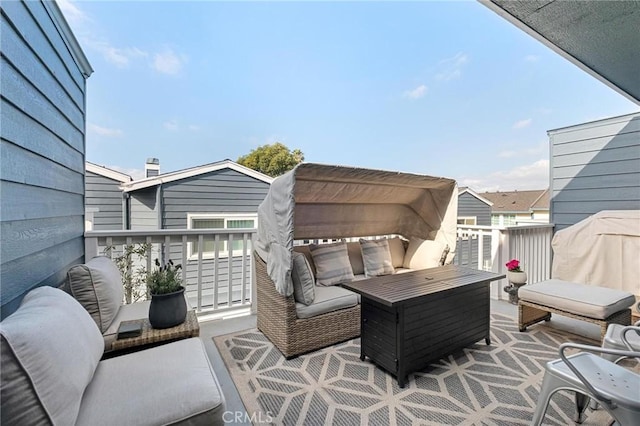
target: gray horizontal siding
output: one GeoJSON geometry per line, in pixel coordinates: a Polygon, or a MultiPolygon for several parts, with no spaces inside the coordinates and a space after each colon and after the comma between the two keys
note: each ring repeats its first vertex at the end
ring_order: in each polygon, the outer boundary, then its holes
{"type": "Polygon", "coordinates": [[[72,56],[63,37],[42,2],[11,1],[0,3],[2,34],[1,38],[0,109],[2,113],[2,124],[0,130],[0,204],[1,311],[3,319],[15,310],[26,293],[33,288],[44,285],[59,286],[63,281],[70,266],[84,261],[84,139],[85,117],[84,104],[85,78],[72,56]]]}
{"type": "Polygon", "coordinates": [[[549,132],[552,153],[551,168],[551,220],[556,226],[556,231],[574,224],[602,210],[615,210],[640,209],[640,113],[552,131],[549,132]]]}
{"type": "Polygon", "coordinates": [[[156,187],[152,187],[130,193],[130,197],[129,201],[130,207],[130,227],[132,230],[155,229],[159,229],[158,222],[158,207],[156,201],[156,187]]]}
{"type": "Polygon", "coordinates": [[[170,229],[187,228],[187,213],[256,213],[258,207],[268,192],[269,184],[230,169],[224,169],[202,175],[166,184],[163,189],[163,228],[170,229]]]}
{"type": "Polygon", "coordinates": [[[119,188],[121,182],[92,172],[87,171],[85,181],[85,203],[86,207],[99,209],[93,215],[94,219],[93,230],[119,230],[124,229],[123,220],[123,192],[119,188]]]}

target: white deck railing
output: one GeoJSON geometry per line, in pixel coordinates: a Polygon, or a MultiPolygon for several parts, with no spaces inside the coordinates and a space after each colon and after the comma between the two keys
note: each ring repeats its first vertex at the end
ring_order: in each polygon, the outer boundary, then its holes
{"type": "MultiPolygon", "coordinates": [[[[85,235],[86,255],[88,259],[98,254],[107,254],[113,258],[123,251],[124,246],[136,244],[150,244],[153,248],[148,251],[145,258],[137,263],[147,270],[152,270],[155,258],[165,262],[169,259],[183,266],[182,277],[190,304],[200,313],[217,312],[251,306],[255,289],[251,241],[256,229],[180,229],[176,230],[118,231],[87,231],[85,235]],[[215,242],[211,253],[193,250],[192,244],[196,243],[203,248],[205,242],[215,242]],[[231,258],[223,247],[232,247],[234,242],[242,241],[242,250],[232,250],[231,258]],[[111,251],[105,253],[105,247],[114,247],[111,251]]],[[[507,227],[473,226],[459,225],[455,264],[502,273],[506,272],[505,263],[514,257],[520,261],[529,278],[529,284],[550,278],[551,268],[551,241],[553,224],[536,225],[507,227]]],[[[505,279],[492,283],[491,296],[495,299],[507,299],[508,295],[501,290],[507,283],[505,279]]]]}
{"type": "Polygon", "coordinates": [[[85,231],[85,249],[87,258],[102,254],[115,258],[124,251],[124,246],[148,244],[152,247],[147,252],[145,258],[137,260],[137,267],[142,267],[148,271],[153,269],[156,257],[163,263],[171,259],[174,263],[182,265],[181,274],[189,301],[198,313],[217,312],[251,306],[253,290],[253,269],[251,241],[256,229],[192,229],[164,230],[141,231],[135,230],[111,231],[85,231]],[[206,242],[212,244],[213,251],[209,253],[193,249],[193,244],[203,247],[206,242]],[[226,248],[232,247],[234,242],[242,241],[242,249],[231,250],[231,256],[226,248]]]}
{"type": "MultiPolygon", "coordinates": [[[[454,263],[500,273],[506,273],[506,263],[512,259],[519,259],[522,268],[528,274],[528,283],[539,282],[551,278],[551,261],[552,257],[551,242],[554,224],[536,224],[534,225],[503,227],[458,225],[456,255],[454,263]]],[[[505,279],[492,283],[492,297],[498,299],[507,299],[508,295],[501,290],[507,283],[505,279]]]]}

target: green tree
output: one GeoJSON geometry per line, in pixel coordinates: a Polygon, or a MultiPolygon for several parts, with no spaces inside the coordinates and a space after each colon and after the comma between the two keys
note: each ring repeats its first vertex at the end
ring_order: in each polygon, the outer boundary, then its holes
{"type": "Polygon", "coordinates": [[[261,146],[253,150],[248,154],[238,158],[237,163],[275,178],[276,177],[285,173],[293,168],[304,160],[304,156],[301,150],[297,149],[291,150],[279,141],[275,143],[261,146]]]}

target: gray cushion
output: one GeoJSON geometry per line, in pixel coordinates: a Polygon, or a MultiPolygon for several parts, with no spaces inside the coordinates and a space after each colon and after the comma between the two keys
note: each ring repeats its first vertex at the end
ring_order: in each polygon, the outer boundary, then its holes
{"type": "Polygon", "coordinates": [[[388,240],[384,239],[380,240],[370,240],[360,239],[360,243],[364,265],[365,276],[370,277],[393,274],[394,272],[388,240]]]}
{"type": "Polygon", "coordinates": [[[223,424],[224,397],[208,359],[202,341],[198,338],[190,338],[101,361],[96,370],[93,380],[84,394],[76,425],[106,425],[164,425],[173,424],[208,425],[223,424]]]}
{"type": "Polygon", "coordinates": [[[364,266],[360,243],[356,241],[352,242],[348,242],[347,245],[348,256],[352,269],[354,275],[364,274],[364,266]]]}
{"type": "Polygon", "coordinates": [[[303,254],[294,252],[293,255],[292,279],[294,288],[294,299],[298,302],[308,305],[313,302],[315,295],[314,289],[315,287],[315,279],[308,261],[303,254]]]}
{"type": "Polygon", "coordinates": [[[67,425],[75,423],[84,391],[91,380],[103,352],[103,338],[95,323],[83,307],[69,295],[63,291],[52,287],[40,287],[31,291],[25,296],[19,309],[0,323],[0,333],[5,341],[1,355],[2,370],[9,369],[14,378],[9,382],[2,381],[2,417],[23,409],[34,414],[34,419],[42,418],[42,412],[38,407],[42,407],[51,422],[55,424],[67,425]],[[17,408],[14,404],[16,393],[20,395],[17,408]],[[30,383],[31,387],[25,387],[25,379],[30,383]]]}
{"type": "Polygon", "coordinates": [[[311,254],[309,245],[302,245],[298,246],[294,246],[292,251],[304,254],[308,261],[311,267],[312,271],[314,275],[315,276],[317,272],[311,254]]]}
{"type": "Polygon", "coordinates": [[[389,249],[391,254],[392,262],[394,268],[402,268],[405,254],[405,245],[403,240],[399,237],[395,237],[388,240],[389,244],[389,249]]]}
{"type": "Polygon", "coordinates": [[[338,243],[319,245],[312,244],[309,246],[313,261],[316,267],[316,284],[323,286],[328,286],[352,281],[354,277],[353,271],[349,259],[346,243],[342,242],[338,243]]]}
{"type": "MultiPolygon", "coordinates": [[[[315,302],[308,306],[300,303],[296,303],[296,310],[298,318],[308,318],[345,308],[356,306],[359,302],[359,295],[349,290],[336,286],[329,287],[316,287],[315,302]]],[[[320,329],[316,332],[322,332],[320,329]]]]}
{"type": "Polygon", "coordinates": [[[67,275],[68,289],[71,294],[90,314],[102,332],[106,331],[116,315],[123,301],[124,293],[120,272],[114,263],[108,257],[95,257],[85,264],[76,265],[70,268],[67,275]]]}
{"type": "Polygon", "coordinates": [[[541,282],[520,287],[518,294],[520,299],[547,306],[595,319],[605,319],[613,314],[628,308],[635,303],[635,297],[630,293],[623,291],[602,287],[564,281],[556,279],[541,282]]]}

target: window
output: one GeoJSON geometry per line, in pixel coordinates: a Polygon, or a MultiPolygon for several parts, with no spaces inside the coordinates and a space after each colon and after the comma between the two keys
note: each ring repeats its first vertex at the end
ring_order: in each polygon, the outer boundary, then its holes
{"type": "MultiPolygon", "coordinates": [[[[257,215],[253,214],[226,214],[222,215],[216,214],[188,214],[188,224],[190,229],[232,229],[253,228],[257,228],[257,215]]],[[[203,257],[213,257],[215,254],[215,244],[217,243],[210,238],[203,243],[203,257]]],[[[240,235],[234,235],[235,239],[232,243],[232,255],[242,255],[243,251],[243,237],[240,235]]],[[[227,238],[220,239],[218,250],[220,256],[229,256],[229,251],[227,238]]],[[[197,256],[199,252],[198,242],[190,243],[190,256],[197,256]]]]}
{"type": "Polygon", "coordinates": [[[473,216],[474,217],[460,216],[459,216],[457,220],[457,224],[460,225],[474,226],[477,225],[477,217],[473,216]]]}

